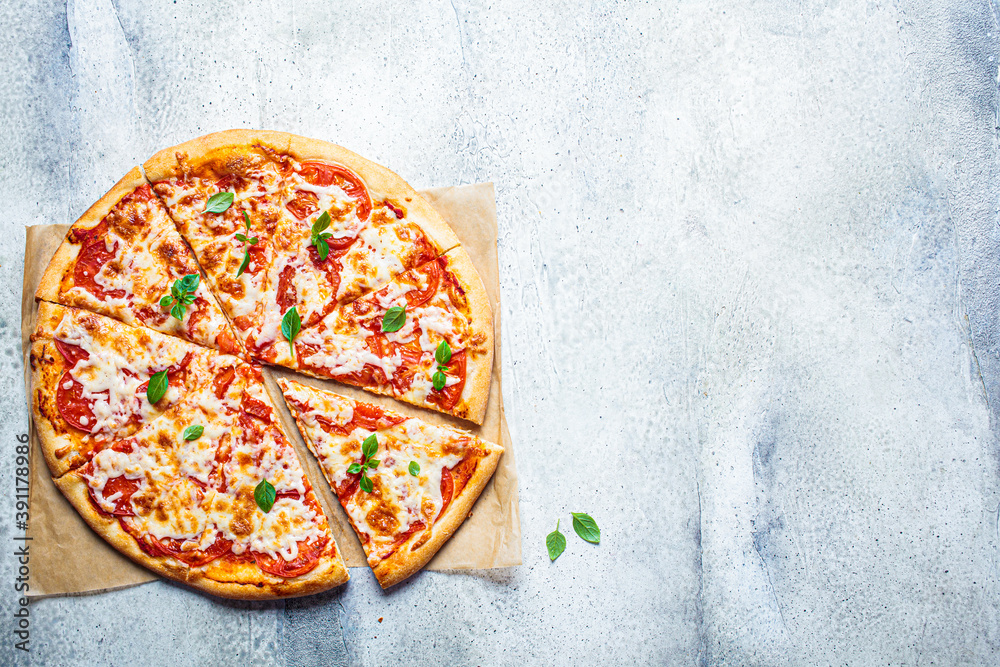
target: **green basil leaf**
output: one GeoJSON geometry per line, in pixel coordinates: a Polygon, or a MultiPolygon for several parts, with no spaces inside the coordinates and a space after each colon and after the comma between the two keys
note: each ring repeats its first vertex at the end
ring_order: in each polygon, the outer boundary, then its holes
{"type": "Polygon", "coordinates": [[[152,376],[149,380],[146,393],[148,402],[152,405],[157,403],[163,397],[167,390],[169,382],[167,371],[160,371],[152,376]]]}
{"type": "Polygon", "coordinates": [[[244,211],[242,212],[245,224],[245,228],[249,231],[250,227],[250,220],[248,214],[246,210],[242,210],[244,211]]]}
{"type": "Polygon", "coordinates": [[[237,277],[239,277],[244,273],[248,266],[250,259],[249,250],[245,254],[237,273],[237,277]]]}
{"type": "Polygon", "coordinates": [[[159,303],[161,307],[166,310],[170,309],[174,299],[171,295],[166,295],[161,298],[159,303]]]}
{"type": "Polygon", "coordinates": [[[358,463],[352,463],[347,470],[348,474],[356,474],[362,471],[362,465],[358,463]]]}
{"type": "Polygon", "coordinates": [[[415,477],[419,476],[420,470],[420,465],[415,461],[411,461],[408,467],[409,474],[415,477]]]}
{"type": "Polygon", "coordinates": [[[180,300],[171,308],[171,315],[177,319],[182,321],[185,315],[185,304],[180,300]]]}
{"type": "Polygon", "coordinates": [[[571,513],[573,518],[573,526],[576,533],[584,540],[595,544],[600,542],[600,530],[595,520],[586,513],[571,513]]]}
{"type": "Polygon", "coordinates": [[[234,234],[236,239],[244,243],[248,243],[248,237],[240,233],[234,234]]]}
{"type": "Polygon", "coordinates": [[[318,238],[315,244],[317,249],[317,253],[321,260],[325,260],[329,253],[329,246],[327,241],[322,238],[318,238]]]}
{"type": "Polygon", "coordinates": [[[197,290],[200,282],[200,274],[190,274],[183,277],[180,282],[183,290],[187,292],[193,292],[197,290]]]}
{"type": "Polygon", "coordinates": [[[359,484],[362,490],[363,490],[367,493],[371,493],[373,489],[373,484],[370,478],[366,476],[362,476],[359,484]]]}
{"type": "Polygon", "coordinates": [[[188,293],[183,298],[183,302],[187,305],[192,305],[197,297],[194,293],[188,293]]]}
{"type": "Polygon", "coordinates": [[[367,463],[367,467],[370,469],[376,469],[380,463],[380,461],[376,459],[370,459],[367,463]]]}
{"type": "Polygon", "coordinates": [[[204,432],[204,427],[201,425],[191,425],[186,428],[183,433],[183,438],[188,441],[195,440],[199,438],[204,432]]]}
{"type": "Polygon", "coordinates": [[[376,435],[373,433],[365,439],[362,445],[362,451],[363,455],[366,460],[374,456],[378,449],[378,443],[376,435]]]}
{"type": "Polygon", "coordinates": [[[446,385],[447,379],[446,375],[440,371],[438,371],[433,374],[432,379],[433,389],[439,391],[443,390],[446,385]]]}
{"type": "Polygon", "coordinates": [[[297,309],[293,306],[283,316],[281,324],[281,331],[288,341],[291,355],[294,359],[295,354],[293,341],[301,329],[301,321],[297,309]]]}
{"type": "Polygon", "coordinates": [[[171,294],[175,299],[183,296],[183,291],[180,285],[180,281],[175,281],[171,287],[171,294]]]}
{"type": "Polygon", "coordinates": [[[384,314],[381,328],[383,332],[395,332],[402,328],[405,323],[406,315],[405,306],[395,306],[388,309],[384,314]]]}
{"type": "Polygon", "coordinates": [[[206,207],[205,212],[212,213],[222,213],[229,209],[234,200],[234,194],[230,192],[220,192],[209,198],[206,207]]]}
{"type": "Polygon", "coordinates": [[[249,239],[249,243],[252,245],[256,245],[258,242],[258,237],[252,237],[249,239]]]}
{"type": "Polygon", "coordinates": [[[274,486],[264,478],[256,487],[254,493],[254,497],[257,505],[264,513],[268,513],[272,508],[276,499],[276,491],[274,486]]]}
{"type": "Polygon", "coordinates": [[[553,561],[559,557],[566,547],[566,540],[564,535],[559,530],[559,523],[557,520],[557,528],[546,537],[546,544],[550,561],[553,561]]]}
{"type": "Polygon", "coordinates": [[[329,227],[331,223],[331,219],[328,212],[324,211],[317,219],[312,226],[311,231],[313,236],[315,236],[329,227]]]}
{"type": "Polygon", "coordinates": [[[451,348],[446,340],[442,340],[437,347],[435,353],[435,360],[440,364],[445,365],[450,362],[452,355],[451,348]]]}

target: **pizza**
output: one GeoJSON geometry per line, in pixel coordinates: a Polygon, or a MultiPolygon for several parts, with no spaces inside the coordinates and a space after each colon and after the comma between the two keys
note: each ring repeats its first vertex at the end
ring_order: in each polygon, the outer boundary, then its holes
{"type": "Polygon", "coordinates": [[[135,168],[73,224],[46,270],[36,294],[36,299],[83,308],[112,317],[128,324],[143,326],[230,353],[240,351],[236,339],[216,301],[201,281],[198,267],[190,250],[181,237],[164,207],[139,169],[135,168]],[[199,280],[187,279],[193,288],[184,292],[180,307],[175,297],[161,304],[165,297],[171,296],[171,285],[192,275],[199,280]]]}
{"type": "Polygon", "coordinates": [[[485,415],[493,360],[493,330],[482,325],[491,321],[484,287],[466,252],[460,246],[432,261],[399,275],[379,290],[335,309],[315,326],[305,328],[289,342],[284,336],[257,354],[264,360],[323,378],[328,378],[482,424],[485,415]]]}
{"type": "Polygon", "coordinates": [[[315,455],[361,541],[370,567],[384,589],[394,585],[421,569],[462,524],[496,468],[503,448],[456,428],[434,425],[370,404],[280,378],[279,382],[287,403],[308,446],[315,455]]]}
{"type": "Polygon", "coordinates": [[[344,583],[349,577],[322,510],[294,452],[279,425],[259,370],[237,358],[146,329],[132,327],[98,314],[42,302],[31,351],[33,414],[41,436],[42,448],[57,486],[91,527],[118,550],[155,572],[217,595],[245,599],[285,597],[320,591],[344,583]],[[274,490],[274,504],[266,509],[257,502],[254,492],[264,479],[274,490]],[[158,376],[167,378],[162,393],[150,388],[158,376]]]}
{"type": "MultiPolygon", "coordinates": [[[[30,352],[32,416],[53,480],[91,527],[121,553],[163,575],[220,596],[255,599],[301,595],[340,585],[349,577],[325,516],[265,389],[263,365],[283,366],[481,424],[484,420],[493,364],[493,318],[485,288],[465,249],[439,214],[397,175],[336,145],[278,132],[234,130],[205,136],[160,152],[133,170],[73,224],[45,272],[35,296],[40,303],[30,352]]],[[[386,587],[421,568],[457,528],[492,474],[502,449],[456,429],[435,426],[356,402],[353,422],[332,422],[347,439],[378,426],[388,452],[420,461],[425,471],[400,487],[396,458],[389,457],[375,479],[398,482],[392,490],[350,501],[367,511],[396,512],[382,535],[363,530],[348,509],[380,580],[386,587]]],[[[295,416],[342,502],[347,502],[337,460],[311,430],[302,407],[295,416]]],[[[347,400],[329,394],[319,411],[347,400]]]]}

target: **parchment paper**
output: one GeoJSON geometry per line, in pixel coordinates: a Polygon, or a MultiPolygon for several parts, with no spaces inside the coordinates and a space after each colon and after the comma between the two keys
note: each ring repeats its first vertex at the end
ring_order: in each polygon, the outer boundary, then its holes
{"type": "MultiPolygon", "coordinates": [[[[499,287],[495,198],[492,182],[473,185],[431,189],[421,192],[452,226],[482,277],[493,309],[496,345],[491,389],[485,421],[482,427],[328,381],[321,381],[281,369],[264,368],[268,390],[331,524],[338,545],[349,567],[367,567],[362,548],[342,509],[322,475],[319,466],[305,446],[273,378],[280,375],[366,401],[386,405],[396,411],[436,423],[451,423],[506,448],[496,471],[463,525],[427,565],[426,569],[437,570],[507,567],[521,564],[521,547],[515,457],[503,413],[501,393],[501,365],[499,287]]],[[[153,581],[158,577],[117,552],[87,526],[51,481],[33,422],[31,428],[31,481],[28,536],[32,537],[32,568],[29,596],[48,596],[105,591],[153,581]]],[[[29,339],[34,328],[37,309],[33,294],[49,261],[70,225],[62,224],[27,227],[22,305],[22,346],[25,368],[25,386],[30,392],[29,339]]]]}

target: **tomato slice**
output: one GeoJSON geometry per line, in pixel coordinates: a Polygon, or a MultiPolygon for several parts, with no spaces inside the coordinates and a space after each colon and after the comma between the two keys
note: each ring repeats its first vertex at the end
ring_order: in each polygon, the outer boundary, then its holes
{"type": "MultiPolygon", "coordinates": [[[[83,398],[83,385],[73,378],[68,370],[59,379],[56,396],[56,403],[58,411],[63,418],[69,425],[86,433],[94,433],[96,429],[96,419],[92,411],[93,401],[83,398]]],[[[109,391],[105,390],[99,394],[107,400],[109,391]]]]}
{"type": "Polygon", "coordinates": [[[82,287],[98,297],[103,298],[123,298],[127,295],[124,290],[106,290],[96,282],[95,278],[107,262],[113,258],[118,246],[117,240],[111,251],[107,249],[103,238],[96,238],[91,242],[84,245],[79,252],[74,269],[74,282],[76,286],[82,287]]]}
{"type": "Polygon", "coordinates": [[[70,344],[55,338],[55,345],[57,349],[67,362],[70,368],[75,367],[76,363],[81,360],[89,360],[89,353],[79,346],[70,344]]]}
{"type": "Polygon", "coordinates": [[[172,557],[192,567],[199,567],[231,552],[232,541],[218,536],[214,543],[206,549],[182,550],[181,545],[186,541],[173,538],[156,538],[150,535],[141,533],[124,517],[120,517],[119,522],[123,529],[136,539],[141,549],[150,556],[159,557],[172,557]]]}
{"type": "Polygon", "coordinates": [[[221,400],[225,394],[236,375],[236,371],[234,367],[228,367],[215,377],[213,381],[214,392],[217,398],[221,400]]]}
{"type": "MultiPolygon", "coordinates": [[[[116,516],[135,516],[130,504],[131,496],[138,490],[140,481],[129,479],[123,476],[119,476],[108,480],[105,485],[102,496],[106,499],[116,493],[121,493],[120,497],[113,501],[115,504],[115,509],[109,514],[116,516]]],[[[89,489],[90,494],[94,504],[102,514],[108,515],[109,513],[98,504],[95,489],[89,489]]]]}
{"type": "Polygon", "coordinates": [[[463,391],[466,379],[466,352],[463,350],[453,354],[445,372],[446,376],[459,378],[459,382],[446,386],[440,391],[432,389],[427,396],[427,401],[436,404],[443,410],[452,410],[460,399],[463,391]]]}
{"type": "Polygon", "coordinates": [[[392,354],[398,353],[401,359],[400,365],[398,366],[391,382],[395,390],[399,393],[404,393],[410,388],[414,376],[419,369],[419,364],[423,353],[417,342],[406,343],[408,344],[392,343],[392,354]]]}
{"type": "Polygon", "coordinates": [[[282,311],[285,312],[297,304],[297,291],[293,281],[295,273],[294,265],[288,264],[282,270],[279,276],[279,280],[277,289],[276,300],[282,311]]]}
{"type": "Polygon", "coordinates": [[[420,270],[427,278],[427,287],[423,290],[412,290],[406,293],[405,296],[409,307],[418,307],[428,302],[434,295],[437,291],[442,275],[443,270],[440,259],[423,265],[420,270]]]}
{"type": "Polygon", "coordinates": [[[242,402],[242,409],[245,414],[252,416],[266,423],[271,423],[271,419],[272,413],[271,408],[264,403],[251,397],[244,395],[242,402]]]}
{"type": "Polygon", "coordinates": [[[284,578],[291,578],[305,574],[314,569],[319,561],[320,555],[328,542],[328,538],[322,538],[314,542],[309,543],[303,542],[298,542],[298,556],[290,562],[281,557],[274,557],[256,552],[252,552],[258,567],[265,572],[284,578]]]}
{"type": "Polygon", "coordinates": [[[303,162],[299,170],[301,175],[308,183],[321,187],[325,187],[335,184],[356,201],[356,215],[361,220],[366,220],[372,209],[371,199],[364,183],[360,177],[346,167],[317,161],[303,162]]]}
{"type": "Polygon", "coordinates": [[[297,191],[294,199],[286,204],[286,208],[299,220],[303,220],[319,209],[318,202],[318,198],[316,194],[308,191],[297,191]]]}

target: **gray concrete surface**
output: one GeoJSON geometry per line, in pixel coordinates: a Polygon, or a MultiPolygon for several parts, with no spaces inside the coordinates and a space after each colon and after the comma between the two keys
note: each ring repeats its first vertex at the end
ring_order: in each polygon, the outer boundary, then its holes
{"type": "MultiPolygon", "coordinates": [[[[274,128],[336,141],[393,168],[418,187],[493,180],[498,192],[506,409],[518,453],[525,564],[509,570],[421,575],[385,595],[363,569],[341,591],[289,603],[241,604],[212,600],[164,582],[98,596],[32,603],[31,653],[18,652],[8,632],[0,643],[0,664],[155,665],[999,664],[1000,418],[997,6],[985,0],[550,3],[518,0],[481,3],[188,2],[1,0],[0,5],[0,333],[1,484],[14,489],[13,438],[27,425],[18,343],[23,226],[73,220],[131,166],[156,150],[207,131],[239,126],[274,128]],[[604,542],[592,547],[569,533],[568,512],[583,510],[600,521],[604,542]],[[561,516],[570,546],[554,565],[544,553],[544,538],[561,516]]],[[[13,499],[0,503],[0,614],[13,629],[13,499]]]]}

